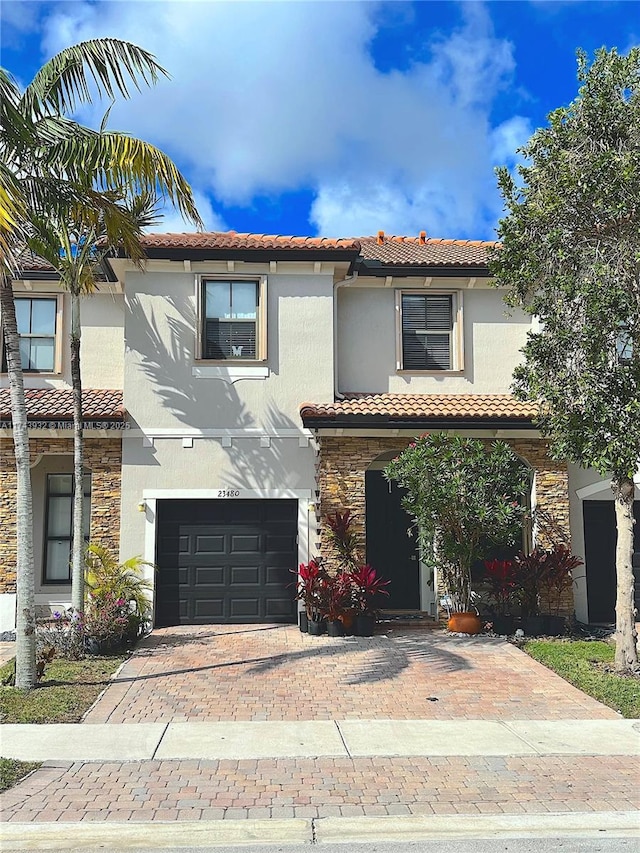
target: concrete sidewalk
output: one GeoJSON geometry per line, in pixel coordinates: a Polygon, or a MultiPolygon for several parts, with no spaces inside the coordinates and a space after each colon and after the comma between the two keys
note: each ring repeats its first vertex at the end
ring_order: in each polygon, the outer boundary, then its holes
{"type": "Polygon", "coordinates": [[[5,757],[29,761],[104,761],[264,759],[322,757],[364,758],[378,756],[508,756],[545,755],[640,756],[640,720],[613,720],[493,721],[481,720],[382,720],[222,722],[106,724],[3,725],[0,734],[0,753],[5,757]]]}

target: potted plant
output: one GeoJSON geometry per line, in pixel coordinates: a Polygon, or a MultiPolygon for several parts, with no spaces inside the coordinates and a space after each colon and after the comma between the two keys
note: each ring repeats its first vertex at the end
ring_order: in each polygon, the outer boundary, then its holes
{"type": "Polygon", "coordinates": [[[151,594],[153,587],[151,582],[143,576],[143,567],[153,565],[136,556],[120,563],[108,549],[100,545],[90,544],[87,549],[85,557],[85,588],[86,592],[85,629],[88,637],[92,636],[89,626],[93,626],[92,630],[104,633],[106,626],[111,622],[115,641],[122,643],[125,639],[132,642],[150,626],[152,610],[151,594]],[[121,618],[125,618],[124,629],[120,632],[121,618]]]}
{"type": "Polygon", "coordinates": [[[489,587],[489,594],[492,604],[492,610],[491,619],[494,632],[498,634],[509,635],[513,633],[515,628],[515,619],[511,612],[516,586],[517,577],[513,562],[509,560],[484,560],[485,573],[483,578],[489,587]]]}
{"type": "Polygon", "coordinates": [[[326,585],[328,574],[321,564],[321,560],[317,558],[311,560],[308,564],[300,563],[298,574],[296,598],[303,602],[307,623],[308,633],[318,635],[326,631],[326,622],[324,617],[325,603],[327,594],[326,585]]]}
{"type": "Polygon", "coordinates": [[[562,603],[563,593],[572,587],[574,582],[573,571],[584,563],[581,559],[571,553],[571,549],[564,543],[554,545],[548,553],[546,563],[546,572],[542,582],[546,593],[545,597],[550,611],[554,610],[547,615],[547,623],[546,630],[550,635],[557,636],[564,633],[567,618],[559,614],[562,603]]]}
{"type": "Polygon", "coordinates": [[[522,534],[522,523],[527,513],[526,497],[530,489],[530,474],[526,466],[506,443],[497,441],[488,445],[482,440],[440,433],[421,435],[385,468],[385,477],[395,480],[406,490],[402,505],[415,521],[422,560],[435,568],[443,596],[441,600],[448,610],[450,630],[477,633],[482,629],[482,624],[472,605],[472,589],[471,568],[489,545],[515,545],[522,534]]]}
{"type": "Polygon", "coordinates": [[[544,548],[536,547],[528,555],[521,552],[514,558],[514,565],[516,572],[516,596],[520,604],[522,619],[522,627],[526,635],[539,635],[544,633],[546,629],[546,617],[540,614],[541,592],[545,583],[545,579],[548,569],[548,553],[544,548]]]}
{"type": "Polygon", "coordinates": [[[353,528],[355,517],[349,508],[342,511],[338,510],[326,516],[326,522],[340,565],[338,572],[342,577],[345,584],[345,596],[338,616],[343,626],[343,633],[352,634],[357,611],[355,604],[352,599],[351,590],[347,580],[349,572],[358,566],[357,540],[353,528]]]}
{"type": "Polygon", "coordinates": [[[328,576],[324,582],[325,587],[324,596],[325,617],[329,636],[343,636],[345,631],[342,619],[346,608],[351,602],[351,585],[349,575],[342,570],[334,575],[328,576]]]}
{"type": "Polygon", "coordinates": [[[352,589],[353,600],[357,609],[356,622],[356,635],[365,637],[372,636],[374,631],[376,616],[376,598],[381,595],[389,595],[385,588],[390,582],[379,577],[375,569],[368,565],[363,565],[355,569],[348,574],[348,580],[352,589]]]}

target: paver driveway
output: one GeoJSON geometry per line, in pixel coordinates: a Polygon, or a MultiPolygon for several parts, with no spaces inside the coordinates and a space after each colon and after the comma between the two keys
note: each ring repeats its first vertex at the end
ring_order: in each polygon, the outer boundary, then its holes
{"type": "Polygon", "coordinates": [[[424,629],[395,628],[372,638],[333,638],[302,635],[296,626],[210,626],[157,629],[142,643],[86,717],[88,723],[251,720],[394,719],[617,719],[617,714],[571,686],[506,641],[487,637],[462,638],[424,629]]]}

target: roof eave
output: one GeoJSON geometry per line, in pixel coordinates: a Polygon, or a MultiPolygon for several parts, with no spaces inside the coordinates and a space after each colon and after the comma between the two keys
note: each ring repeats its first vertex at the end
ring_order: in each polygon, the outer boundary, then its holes
{"type": "Polygon", "coordinates": [[[458,277],[490,277],[488,266],[484,265],[455,265],[423,264],[390,264],[375,260],[358,259],[354,265],[360,276],[371,276],[384,277],[388,276],[407,277],[422,277],[429,274],[435,277],[451,278],[458,277]]]}
{"type": "Polygon", "coordinates": [[[456,417],[444,418],[414,417],[398,417],[378,415],[309,416],[302,413],[301,418],[305,428],[314,429],[355,429],[366,427],[388,429],[497,429],[517,429],[534,430],[538,428],[531,418],[495,417],[456,417]]]}
{"type": "MultiPolygon", "coordinates": [[[[161,260],[185,260],[198,261],[227,260],[231,259],[239,261],[260,262],[275,260],[302,261],[312,261],[317,260],[352,262],[358,257],[358,251],[354,249],[343,249],[315,247],[306,249],[268,248],[245,248],[241,249],[232,247],[218,248],[171,247],[146,247],[145,254],[148,259],[161,260]]],[[[120,251],[116,256],[126,258],[125,254],[120,251]]]]}

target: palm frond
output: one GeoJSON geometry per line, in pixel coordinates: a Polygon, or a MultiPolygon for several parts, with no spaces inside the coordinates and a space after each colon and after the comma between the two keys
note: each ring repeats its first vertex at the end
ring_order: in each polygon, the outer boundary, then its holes
{"type": "Polygon", "coordinates": [[[152,54],[130,42],[114,38],[100,38],[82,42],[61,51],[41,68],[23,94],[21,107],[25,114],[37,116],[52,112],[62,114],[74,112],[78,104],[92,102],[92,84],[100,98],[104,95],[113,100],[117,93],[128,99],[129,95],[128,83],[140,90],[140,82],[150,85],[156,83],[160,76],[169,76],[152,54]]]}

